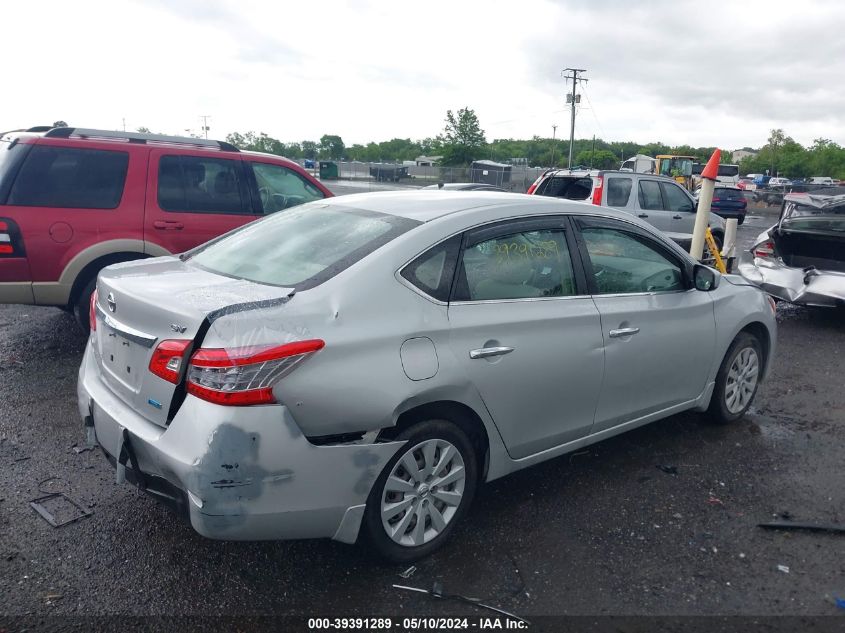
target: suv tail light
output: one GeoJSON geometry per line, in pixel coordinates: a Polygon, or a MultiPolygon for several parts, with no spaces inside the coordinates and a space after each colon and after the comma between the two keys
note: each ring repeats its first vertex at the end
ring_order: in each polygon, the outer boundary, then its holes
{"type": "Polygon", "coordinates": [[[12,221],[8,219],[0,219],[0,257],[21,257],[24,255],[19,232],[17,225],[12,221]]]}
{"type": "Polygon", "coordinates": [[[771,259],[775,257],[775,243],[771,240],[766,240],[766,241],[759,243],[752,248],[752,253],[756,258],[771,259]]]}
{"type": "Polygon", "coordinates": [[[324,340],[315,339],[296,342],[278,346],[257,346],[229,349],[199,349],[192,357],[187,372],[187,392],[199,398],[219,405],[241,406],[276,403],[271,389],[281,378],[288,374],[300,363],[325,346],[324,340]]]}
{"type": "Polygon", "coordinates": [[[592,204],[600,206],[602,204],[603,186],[603,177],[599,176],[595,178],[595,184],[593,189],[592,198],[592,204]]]}
{"type": "Polygon", "coordinates": [[[96,286],[90,298],[89,309],[89,324],[91,332],[96,331],[97,326],[96,321],[96,308],[98,293],[96,286]]]}
{"type": "Polygon", "coordinates": [[[164,340],[158,345],[154,351],[149,364],[149,371],[155,375],[173,384],[178,384],[179,380],[185,353],[192,341],[184,339],[172,339],[170,340],[164,340]]]}

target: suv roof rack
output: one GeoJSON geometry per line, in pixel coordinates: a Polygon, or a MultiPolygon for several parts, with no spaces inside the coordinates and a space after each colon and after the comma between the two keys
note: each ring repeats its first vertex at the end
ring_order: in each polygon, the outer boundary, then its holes
{"type": "Polygon", "coordinates": [[[165,143],[191,145],[205,147],[213,147],[224,151],[237,152],[241,151],[229,142],[206,139],[150,134],[67,127],[58,128],[48,128],[43,137],[54,138],[68,138],[72,136],[84,138],[125,139],[132,143],[165,143]]]}

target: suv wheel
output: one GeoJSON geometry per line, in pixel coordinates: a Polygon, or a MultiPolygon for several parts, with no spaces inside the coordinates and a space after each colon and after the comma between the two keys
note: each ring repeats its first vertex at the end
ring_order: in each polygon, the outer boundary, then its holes
{"type": "Polygon", "coordinates": [[[96,277],[84,286],[73,306],[73,311],[76,322],[86,335],[90,332],[90,327],[89,314],[91,297],[96,286],[96,277]]]}
{"type": "Polygon", "coordinates": [[[429,420],[415,425],[400,433],[395,439],[408,441],[388,463],[375,483],[370,493],[362,527],[365,536],[382,556],[393,562],[409,562],[428,555],[442,546],[470,506],[477,483],[477,460],[471,442],[457,426],[445,420],[429,420]]]}

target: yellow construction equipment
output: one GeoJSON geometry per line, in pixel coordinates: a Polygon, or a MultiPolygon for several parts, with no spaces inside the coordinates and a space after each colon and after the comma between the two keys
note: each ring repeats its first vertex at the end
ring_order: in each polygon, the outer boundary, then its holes
{"type": "Polygon", "coordinates": [[[695,157],[679,155],[657,155],[655,158],[655,170],[657,174],[671,177],[689,191],[692,191],[693,185],[692,170],[695,157]]]}
{"type": "Polygon", "coordinates": [[[705,234],[705,243],[713,258],[715,268],[722,273],[727,273],[726,265],[722,257],[717,244],[709,227],[707,227],[705,234]]]}

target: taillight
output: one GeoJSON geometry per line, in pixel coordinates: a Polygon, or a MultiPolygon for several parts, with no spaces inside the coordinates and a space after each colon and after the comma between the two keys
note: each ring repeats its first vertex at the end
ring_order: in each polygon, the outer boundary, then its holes
{"type": "Polygon", "coordinates": [[[595,178],[595,184],[592,195],[592,203],[599,206],[602,204],[603,184],[603,178],[600,176],[595,178]]]}
{"type": "Polygon", "coordinates": [[[257,346],[229,349],[199,349],[191,358],[187,375],[187,392],[199,398],[221,405],[240,406],[276,403],[272,389],[276,382],[289,373],[301,362],[324,347],[324,341],[315,339],[296,342],[278,346],[257,346]]]}
{"type": "Polygon", "coordinates": [[[183,339],[172,339],[161,341],[154,351],[149,364],[149,371],[155,375],[173,384],[178,384],[185,353],[192,341],[183,339]]]}
{"type": "Polygon", "coordinates": [[[771,240],[767,240],[752,247],[752,254],[757,258],[761,258],[766,259],[775,257],[775,243],[771,240]]]}
{"type": "Polygon", "coordinates": [[[95,288],[91,296],[89,307],[89,325],[91,331],[96,331],[97,324],[96,321],[96,308],[98,293],[97,289],[95,288]]]}
{"type": "Polygon", "coordinates": [[[16,225],[8,220],[0,220],[0,255],[10,255],[15,256],[20,254],[16,253],[15,246],[17,230],[16,225]]]}

